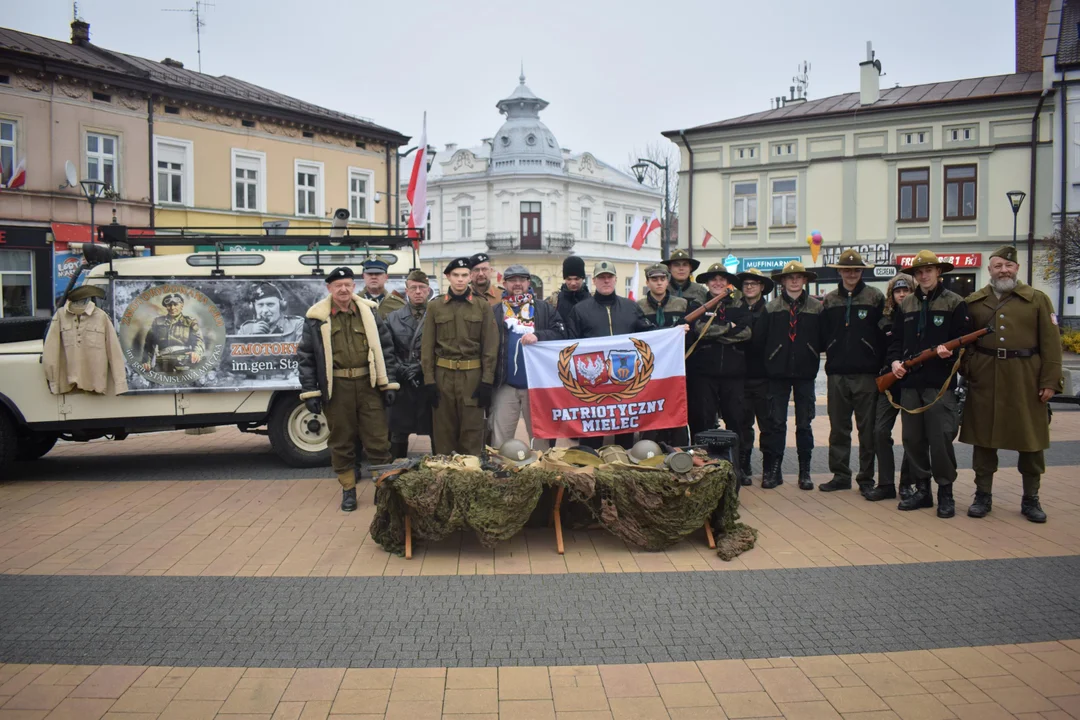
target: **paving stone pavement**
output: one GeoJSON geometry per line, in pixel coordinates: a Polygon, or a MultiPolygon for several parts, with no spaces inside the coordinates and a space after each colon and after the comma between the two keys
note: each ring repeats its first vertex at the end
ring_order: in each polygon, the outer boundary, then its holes
{"type": "Polygon", "coordinates": [[[1080,637],[1080,556],[1050,558],[724,573],[396,578],[185,578],[0,576],[0,662],[182,666],[305,667],[450,667],[608,664],[897,651],[1057,640],[1080,637]]]}

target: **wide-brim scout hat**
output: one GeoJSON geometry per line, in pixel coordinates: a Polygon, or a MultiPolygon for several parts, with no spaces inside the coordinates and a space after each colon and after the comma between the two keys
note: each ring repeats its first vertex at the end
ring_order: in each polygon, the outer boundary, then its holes
{"type": "Polygon", "coordinates": [[[737,274],[740,290],[742,283],[748,280],[755,280],[761,283],[763,287],[762,291],[765,295],[771,293],[775,287],[775,282],[763,273],[757,268],[751,268],[746,271],[737,274]]]}
{"type": "Polygon", "coordinates": [[[841,254],[836,263],[828,264],[827,267],[838,269],[872,269],[875,265],[865,263],[863,258],[859,252],[853,249],[848,249],[841,254]]]}
{"type": "Polygon", "coordinates": [[[82,285],[72,290],[67,296],[67,301],[76,302],[91,299],[101,299],[106,297],[105,291],[99,287],[94,285],[82,285]]]}
{"type": "Polygon", "coordinates": [[[722,263],[714,263],[704,272],[697,275],[695,281],[699,283],[706,284],[714,277],[720,276],[725,278],[730,283],[738,287],[740,280],[738,275],[730,272],[727,269],[722,263]]]}
{"type": "Polygon", "coordinates": [[[660,261],[670,268],[671,263],[677,261],[684,260],[689,262],[691,267],[691,272],[696,271],[700,265],[701,262],[691,257],[686,251],[680,249],[673,252],[668,259],[660,261]]]}
{"type": "Polygon", "coordinates": [[[950,272],[954,269],[954,265],[947,262],[940,261],[935,253],[929,250],[921,250],[916,255],[913,260],[908,272],[913,273],[919,268],[928,267],[940,267],[942,274],[950,272]]]}
{"type": "Polygon", "coordinates": [[[773,281],[779,281],[785,276],[797,274],[802,274],[806,276],[807,281],[813,281],[817,279],[817,274],[809,271],[805,267],[800,261],[790,261],[778,272],[771,273],[773,281]]]}

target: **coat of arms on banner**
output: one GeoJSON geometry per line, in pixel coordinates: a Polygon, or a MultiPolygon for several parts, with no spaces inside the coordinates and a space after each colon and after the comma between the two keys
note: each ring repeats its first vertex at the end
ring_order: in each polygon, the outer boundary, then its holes
{"type": "Polygon", "coordinates": [[[568,346],[559,353],[558,368],[559,378],[565,388],[575,397],[586,402],[600,402],[607,399],[626,400],[638,395],[648,384],[654,370],[654,356],[649,344],[636,338],[630,339],[636,349],[619,349],[602,352],[594,352],[575,355],[574,351],[578,346],[578,342],[568,346]]]}

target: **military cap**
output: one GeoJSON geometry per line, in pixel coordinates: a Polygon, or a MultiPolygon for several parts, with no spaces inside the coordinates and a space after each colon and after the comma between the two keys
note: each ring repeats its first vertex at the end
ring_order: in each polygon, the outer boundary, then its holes
{"type": "Polygon", "coordinates": [[[421,269],[413,269],[406,278],[407,281],[418,282],[426,284],[428,283],[428,276],[421,269]]]}
{"type": "Polygon", "coordinates": [[[853,249],[847,249],[841,254],[836,263],[828,264],[827,267],[838,269],[872,269],[874,265],[865,263],[860,253],[853,249]]]}
{"type": "Polygon", "coordinates": [[[704,284],[709,282],[714,277],[721,276],[725,278],[728,282],[737,287],[740,282],[739,276],[727,270],[726,266],[721,263],[714,263],[704,272],[699,274],[695,277],[696,282],[704,284]]]}
{"type": "Polygon", "coordinates": [[[284,298],[280,291],[271,283],[261,282],[254,287],[251,293],[251,302],[266,298],[276,298],[284,303],[284,298]]]}
{"type": "Polygon", "coordinates": [[[368,259],[363,264],[363,272],[368,273],[387,273],[388,269],[387,263],[377,259],[368,259]]]}
{"type": "Polygon", "coordinates": [[[105,291],[100,287],[93,285],[82,285],[72,290],[67,296],[68,301],[76,302],[89,299],[99,299],[107,297],[105,291]]]}
{"type": "Polygon", "coordinates": [[[178,293],[171,293],[164,296],[162,300],[162,305],[166,306],[174,304],[184,304],[184,299],[182,295],[178,293]]]}
{"type": "Polygon", "coordinates": [[[473,255],[468,260],[470,268],[474,267],[485,262],[490,262],[490,257],[486,254],[481,252],[473,255]]]}
{"type": "Polygon", "coordinates": [[[772,273],[772,279],[777,282],[787,275],[802,274],[806,276],[807,281],[815,281],[817,277],[816,273],[807,271],[804,265],[798,261],[790,261],[783,267],[781,271],[772,273]]]}
{"type": "Polygon", "coordinates": [[[684,250],[678,249],[672,253],[668,259],[661,261],[664,264],[670,266],[672,262],[682,260],[688,261],[690,263],[692,272],[697,270],[701,262],[693,258],[684,250]]]}
{"type": "Polygon", "coordinates": [[[942,274],[947,273],[953,270],[955,266],[950,263],[940,261],[935,253],[929,250],[921,250],[916,255],[912,262],[910,269],[912,273],[916,270],[923,267],[940,267],[942,274]]]}
{"type": "Polygon", "coordinates": [[[669,277],[670,273],[666,265],[658,263],[648,266],[645,270],[645,275],[646,279],[660,276],[669,277]]]}
{"type": "Polygon", "coordinates": [[[449,275],[453,270],[462,268],[465,269],[471,269],[472,265],[470,259],[465,257],[460,257],[450,261],[444,270],[444,275],[449,275]]]}
{"type": "Polygon", "coordinates": [[[350,267],[344,266],[336,268],[326,275],[325,282],[329,284],[337,280],[354,278],[354,272],[350,267]]]}
{"type": "Polygon", "coordinates": [[[741,288],[742,284],[748,280],[754,280],[762,284],[762,289],[764,294],[771,293],[775,287],[775,283],[772,279],[765,275],[757,268],[750,268],[747,270],[737,274],[739,281],[739,287],[741,288]]]}
{"type": "Polygon", "coordinates": [[[617,271],[615,265],[608,261],[600,261],[595,264],[592,274],[593,279],[602,274],[608,274],[617,275],[617,271]]]}
{"type": "Polygon", "coordinates": [[[1011,245],[1004,245],[989,255],[990,258],[998,257],[1010,262],[1018,263],[1018,257],[1016,248],[1011,245]]]}

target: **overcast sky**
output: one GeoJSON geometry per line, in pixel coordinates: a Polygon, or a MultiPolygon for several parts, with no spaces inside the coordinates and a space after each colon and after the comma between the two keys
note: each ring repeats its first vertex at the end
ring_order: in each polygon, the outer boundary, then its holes
{"type": "MultiPolygon", "coordinates": [[[[1014,0],[905,0],[899,4],[850,0],[552,0],[520,3],[473,0],[302,0],[217,0],[204,14],[201,69],[208,74],[233,76],[324,106],[362,116],[411,136],[418,135],[423,111],[428,111],[429,142],[441,148],[447,141],[469,146],[495,134],[502,121],[493,104],[514,90],[523,60],[529,87],[552,105],[540,115],[564,148],[589,152],[623,167],[630,152],[660,138],[658,133],[767,109],[770,97],[787,93],[799,62],[810,61],[810,99],[859,90],[858,64],[870,39],[885,70],[882,87],[1009,73],[1014,69],[1014,0]]],[[[164,8],[194,8],[194,0],[80,0],[79,15],[91,24],[91,41],[104,47],[158,60],[169,55],[197,69],[194,16],[164,8]]],[[[4,1],[3,24],[19,30],[66,40],[70,37],[71,3],[58,0],[4,1]]]]}

